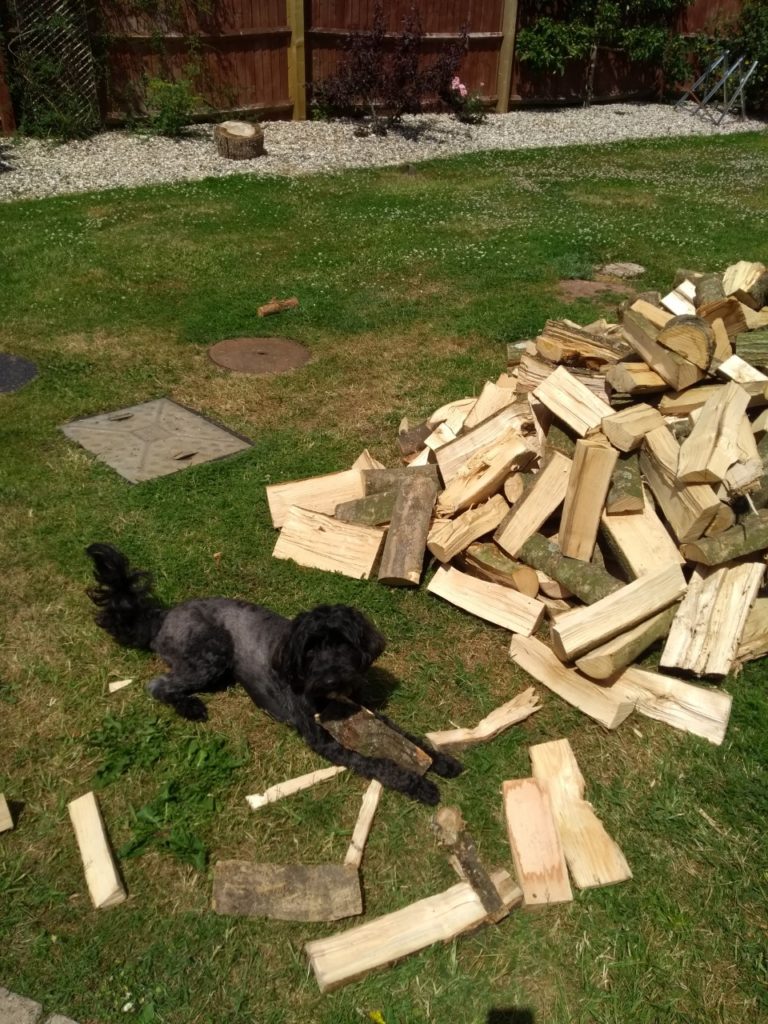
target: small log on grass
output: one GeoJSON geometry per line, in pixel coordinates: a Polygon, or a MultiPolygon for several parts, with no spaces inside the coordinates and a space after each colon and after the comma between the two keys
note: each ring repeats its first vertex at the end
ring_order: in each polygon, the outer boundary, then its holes
{"type": "Polygon", "coordinates": [[[363,797],[360,811],[353,832],[344,863],[345,867],[359,869],[361,864],[365,846],[373,821],[383,789],[382,784],[374,779],[369,784],[363,797]]]}
{"type": "Polygon", "coordinates": [[[127,894],[114,859],[106,829],[97,799],[92,791],[68,803],[68,810],[83,864],[86,882],[93,905],[97,909],[108,908],[126,900],[127,894]]]}
{"type": "Polygon", "coordinates": [[[417,586],[420,581],[424,563],[427,537],[438,490],[437,481],[423,476],[415,476],[403,481],[397,493],[378,573],[378,581],[393,586],[417,586]]]}
{"type": "Polygon", "coordinates": [[[426,733],[426,739],[441,750],[455,752],[476,744],[490,741],[511,726],[525,719],[541,708],[534,690],[532,686],[493,711],[472,728],[462,728],[426,733]]]}
{"type": "Polygon", "coordinates": [[[270,787],[263,792],[246,796],[246,800],[251,809],[256,810],[322,782],[333,778],[347,769],[342,766],[333,766],[317,770],[292,779],[286,780],[270,787]]]}
{"type": "Polygon", "coordinates": [[[13,818],[8,803],[4,794],[0,792],[0,833],[6,831],[13,829],[14,825],[13,818]]]}
{"type": "Polygon", "coordinates": [[[503,801],[510,846],[515,866],[515,872],[522,890],[525,907],[572,901],[573,897],[561,841],[547,789],[533,777],[503,781],[502,787],[503,801]]]}
{"type": "Polygon", "coordinates": [[[222,915],[256,917],[292,921],[333,921],[361,914],[363,907],[358,871],[355,867],[332,864],[313,865],[256,863],[234,860],[224,860],[217,863],[213,870],[213,910],[222,915]]]}
{"type": "Polygon", "coordinates": [[[409,771],[422,775],[431,767],[431,758],[420,748],[376,716],[369,710],[351,702],[338,700],[330,702],[321,714],[315,717],[319,724],[343,746],[366,757],[387,759],[409,771]]]}
{"type": "Polygon", "coordinates": [[[244,160],[251,159],[264,155],[264,133],[260,126],[247,122],[231,120],[215,125],[213,133],[217,151],[220,156],[234,160],[244,160]]]}
{"type": "Polygon", "coordinates": [[[508,910],[489,874],[480,859],[474,839],[466,830],[466,825],[459,809],[451,806],[443,806],[434,816],[432,826],[437,836],[439,844],[447,851],[451,865],[461,879],[468,882],[480,899],[491,923],[495,923],[507,916],[508,910]]]}
{"type": "Polygon", "coordinates": [[[534,568],[545,573],[585,603],[591,604],[608,596],[621,588],[623,584],[600,566],[565,557],[556,543],[549,541],[540,534],[535,534],[526,541],[519,550],[519,559],[534,568]]]}

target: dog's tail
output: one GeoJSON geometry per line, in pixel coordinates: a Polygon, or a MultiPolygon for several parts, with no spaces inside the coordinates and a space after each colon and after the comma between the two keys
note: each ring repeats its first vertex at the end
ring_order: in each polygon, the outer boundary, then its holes
{"type": "Polygon", "coordinates": [[[148,650],[162,623],[166,610],[152,594],[152,580],[148,573],[131,568],[126,557],[110,544],[93,543],[85,550],[94,563],[94,576],[97,585],[88,589],[87,594],[99,609],[94,620],[121,645],[148,650]]]}

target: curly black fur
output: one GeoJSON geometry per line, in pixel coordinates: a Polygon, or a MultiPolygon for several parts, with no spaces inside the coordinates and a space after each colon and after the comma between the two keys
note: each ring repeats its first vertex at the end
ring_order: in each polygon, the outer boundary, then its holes
{"type": "MultiPolygon", "coordinates": [[[[336,694],[359,700],[365,672],[384,650],[385,639],[359,610],[345,605],[320,605],[289,620],[261,606],[242,601],[219,598],[194,599],[166,609],[153,595],[150,574],[132,569],[125,556],[108,544],[92,544],[86,549],[93,562],[96,585],[87,592],[99,609],[95,621],[122,645],[155,651],[169,664],[169,671],[148,683],[150,693],[190,720],[207,719],[207,709],[197,695],[241,683],[255,704],[279,720],[295,728],[311,748],[335,764],[343,765],[423,802],[434,805],[440,800],[436,784],[385,759],[366,757],[342,746],[314,718],[336,694]]],[[[382,715],[377,716],[425,751],[432,759],[432,771],[451,778],[463,771],[460,762],[436,750],[427,741],[404,732],[382,715]]]]}

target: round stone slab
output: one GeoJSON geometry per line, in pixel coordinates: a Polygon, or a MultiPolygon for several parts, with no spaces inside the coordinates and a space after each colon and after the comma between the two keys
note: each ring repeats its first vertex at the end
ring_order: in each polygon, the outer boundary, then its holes
{"type": "Polygon", "coordinates": [[[38,373],[36,364],[26,358],[9,354],[0,353],[0,393],[10,393],[18,390],[36,377],[38,373]]]}
{"type": "Polygon", "coordinates": [[[613,262],[605,265],[599,268],[598,272],[603,274],[620,278],[629,279],[640,276],[645,273],[646,269],[641,265],[630,262],[613,262]]]}
{"type": "Polygon", "coordinates": [[[265,338],[234,338],[221,341],[209,349],[209,356],[218,365],[235,372],[254,374],[281,374],[306,364],[310,358],[310,352],[301,344],[286,338],[269,337],[265,338]]]}

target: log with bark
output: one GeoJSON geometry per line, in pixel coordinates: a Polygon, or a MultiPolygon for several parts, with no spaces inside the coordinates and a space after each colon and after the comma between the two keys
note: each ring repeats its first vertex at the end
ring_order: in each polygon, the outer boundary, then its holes
{"type": "Polygon", "coordinates": [[[214,126],[213,136],[218,154],[226,159],[237,160],[253,159],[265,154],[263,129],[259,125],[248,122],[233,120],[228,120],[214,126]]]}

